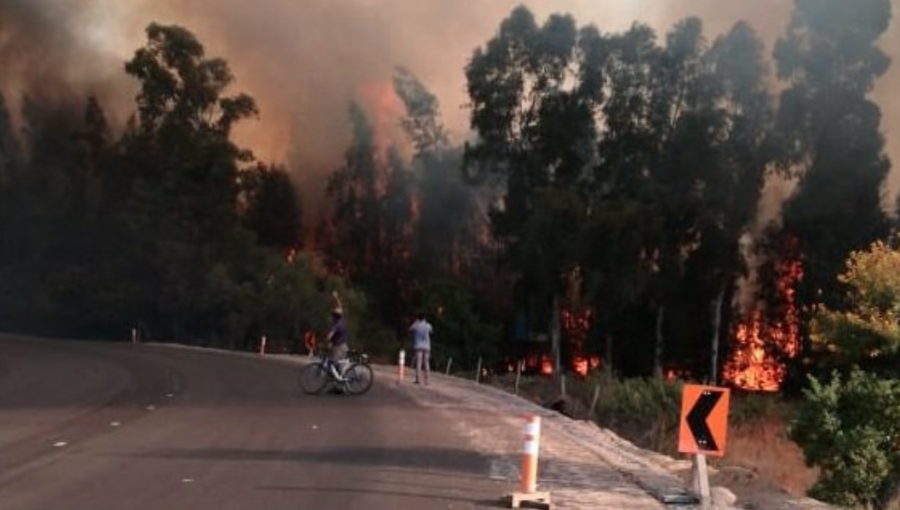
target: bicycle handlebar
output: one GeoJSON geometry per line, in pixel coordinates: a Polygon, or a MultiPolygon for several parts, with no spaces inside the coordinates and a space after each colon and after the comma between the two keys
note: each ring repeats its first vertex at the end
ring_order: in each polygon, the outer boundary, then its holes
{"type": "MultiPolygon", "coordinates": [[[[347,353],[347,359],[354,363],[369,364],[369,358],[368,354],[360,350],[350,349],[347,353]]],[[[318,347],[313,350],[314,356],[322,360],[330,359],[331,355],[331,349],[327,347],[318,347]]]]}

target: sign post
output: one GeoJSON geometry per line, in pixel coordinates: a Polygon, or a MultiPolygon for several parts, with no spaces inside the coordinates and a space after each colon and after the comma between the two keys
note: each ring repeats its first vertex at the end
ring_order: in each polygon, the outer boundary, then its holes
{"type": "Polygon", "coordinates": [[[515,395],[519,395],[519,389],[521,376],[524,360],[517,360],[516,368],[515,387],[515,395]]]}
{"type": "Polygon", "coordinates": [[[678,447],[679,452],[693,454],[693,485],[699,496],[704,510],[708,510],[710,506],[710,491],[706,461],[706,455],[721,456],[725,455],[728,413],[730,398],[730,390],[726,388],[698,385],[685,385],[683,390],[678,447]]]}

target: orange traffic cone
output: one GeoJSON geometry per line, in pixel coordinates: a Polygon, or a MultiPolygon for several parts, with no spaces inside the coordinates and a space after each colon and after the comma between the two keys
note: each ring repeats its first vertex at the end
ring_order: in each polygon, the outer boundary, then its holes
{"type": "Polygon", "coordinates": [[[550,504],[550,492],[537,492],[537,480],[541,425],[541,420],[539,416],[531,415],[525,427],[525,439],[519,492],[512,493],[510,497],[512,508],[519,508],[523,502],[540,505],[549,508],[550,504]]]}

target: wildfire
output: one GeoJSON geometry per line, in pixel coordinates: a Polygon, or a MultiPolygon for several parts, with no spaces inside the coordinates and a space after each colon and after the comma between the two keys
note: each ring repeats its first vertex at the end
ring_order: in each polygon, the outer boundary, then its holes
{"type": "Polygon", "coordinates": [[[541,361],[541,373],[544,375],[552,375],[554,371],[553,368],[553,364],[552,360],[548,355],[543,355],[541,361]]]}
{"type": "Polygon", "coordinates": [[[552,357],[548,354],[544,354],[532,353],[514,362],[508,362],[507,366],[508,372],[514,372],[518,369],[522,371],[537,371],[544,375],[551,375],[554,371],[554,366],[552,357]]]}
{"type": "Polygon", "coordinates": [[[380,154],[384,153],[389,147],[397,145],[404,138],[398,127],[399,121],[404,115],[404,105],[396,94],[390,82],[367,82],[357,86],[357,95],[365,106],[370,115],[374,134],[374,143],[380,154]]]}
{"type": "Polygon", "coordinates": [[[724,376],[727,381],[742,389],[771,392],[778,391],[786,375],[784,360],[796,357],[799,352],[799,333],[800,317],[795,302],[795,285],[803,276],[802,266],[799,260],[786,260],[775,267],[777,278],[776,289],[780,302],[775,313],[764,314],[762,309],[757,309],[751,313],[746,321],[737,325],[734,332],[732,356],[725,367],[724,376]]]}
{"type": "MultiPolygon", "coordinates": [[[[562,331],[565,338],[568,339],[572,354],[572,362],[571,369],[575,372],[582,376],[586,376],[592,364],[590,359],[584,353],[584,348],[586,339],[592,323],[592,311],[588,308],[578,310],[574,309],[568,309],[562,310],[560,315],[562,331]]],[[[597,357],[595,366],[599,366],[599,358],[597,357]]]]}
{"type": "Polygon", "coordinates": [[[578,357],[573,360],[573,368],[575,372],[582,376],[587,375],[588,369],[588,362],[587,358],[582,357],[578,357]]]}

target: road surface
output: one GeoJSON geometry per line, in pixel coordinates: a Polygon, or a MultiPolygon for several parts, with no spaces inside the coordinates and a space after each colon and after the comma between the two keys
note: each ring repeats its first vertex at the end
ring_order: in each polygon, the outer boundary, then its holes
{"type": "MultiPolygon", "coordinates": [[[[393,367],[376,367],[376,383],[369,394],[359,397],[335,395],[309,396],[300,393],[295,384],[302,357],[269,356],[163,345],[42,340],[0,334],[0,510],[354,510],[408,510],[509,508],[503,497],[518,488],[525,416],[542,416],[538,489],[552,493],[553,509],[694,510],[689,506],[667,506],[660,501],[685,490],[679,475],[685,462],[644,451],[591,423],[572,420],[495,388],[433,373],[431,386],[399,384],[393,367]]],[[[772,498],[762,507],[777,510],[831,510],[809,499],[772,498]]]]}
{"type": "Polygon", "coordinates": [[[489,478],[489,455],[471,449],[469,440],[443,414],[424,406],[381,380],[363,397],[301,395],[295,386],[298,364],[255,356],[165,346],[35,340],[0,335],[0,510],[157,510],[438,509],[496,508],[509,482],[489,478]]]}

